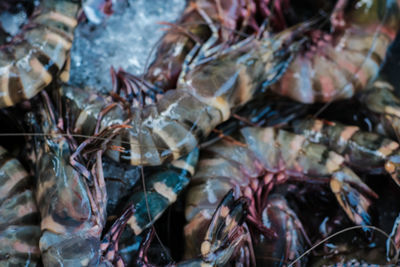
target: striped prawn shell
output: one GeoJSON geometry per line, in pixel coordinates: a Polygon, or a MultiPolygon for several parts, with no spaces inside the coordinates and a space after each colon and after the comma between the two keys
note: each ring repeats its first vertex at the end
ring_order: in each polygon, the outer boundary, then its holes
{"type": "Polygon", "coordinates": [[[346,27],[343,32],[338,34],[340,36],[333,35],[331,40],[314,51],[308,51],[297,55],[280,81],[272,85],[272,89],[277,93],[303,103],[327,102],[335,100],[350,98],[356,93],[366,87],[377,75],[386,53],[387,49],[395,37],[400,24],[400,15],[398,2],[390,0],[379,0],[371,1],[371,8],[361,0],[357,2],[357,7],[345,14],[346,27]]]}
{"type": "Polygon", "coordinates": [[[395,92],[395,88],[389,83],[381,79],[376,80],[361,97],[361,99],[365,105],[368,110],[371,111],[373,115],[377,116],[379,121],[383,126],[386,135],[396,138],[400,135],[400,100],[395,92]]]}
{"type": "Polygon", "coordinates": [[[268,173],[278,174],[282,173],[286,176],[303,180],[308,178],[316,178],[328,184],[335,195],[340,205],[355,224],[365,225],[370,223],[368,212],[371,201],[365,196],[352,188],[348,183],[356,184],[368,194],[374,194],[351,170],[343,165],[344,161],[343,157],[322,145],[309,142],[306,137],[275,128],[264,128],[248,127],[242,129],[237,137],[246,147],[239,146],[226,141],[221,141],[205,149],[201,153],[197,171],[188,190],[186,201],[185,216],[188,222],[185,228],[186,244],[189,251],[185,256],[190,257],[199,252],[195,244],[198,244],[199,233],[209,220],[216,206],[227,192],[232,188],[240,192],[240,188],[245,188],[254,180],[268,173]],[[348,196],[359,202],[349,201],[348,196]]]}
{"type": "MultiPolygon", "coordinates": [[[[61,139],[57,144],[52,145],[44,144],[46,151],[39,156],[38,163],[36,199],[38,204],[41,216],[41,229],[42,233],[39,244],[42,255],[42,259],[45,266],[58,266],[58,264],[70,266],[86,266],[98,263],[100,259],[100,236],[104,226],[105,218],[105,206],[106,200],[92,195],[92,191],[87,185],[84,176],[75,170],[69,163],[70,152],[65,139],[61,139]],[[94,205],[98,205],[98,209],[93,208],[94,205]]],[[[105,197],[105,186],[98,189],[105,197]]]]}
{"type": "MultiPolygon", "coordinates": [[[[294,131],[303,135],[312,142],[323,144],[330,147],[331,149],[344,156],[347,164],[355,168],[372,173],[376,173],[389,174],[396,183],[400,186],[400,147],[398,143],[382,135],[376,133],[363,131],[355,126],[350,126],[335,122],[331,122],[320,120],[313,120],[301,120],[294,123],[294,131]]],[[[392,102],[386,102],[387,106],[386,110],[390,110],[391,104],[396,102],[394,98],[392,102]]],[[[384,93],[383,91],[378,94],[384,93]]],[[[369,99],[371,96],[367,96],[369,99]]],[[[376,101],[380,102],[381,100],[376,101]]]]}
{"type": "Polygon", "coordinates": [[[31,178],[18,160],[10,156],[4,148],[0,147],[0,242],[0,266],[37,266],[40,257],[39,242],[40,235],[39,218],[39,214],[31,187],[32,182],[31,178]]]}
{"type": "Polygon", "coordinates": [[[294,130],[295,132],[304,136],[310,141],[328,146],[332,150],[344,156],[349,165],[362,169],[368,166],[372,170],[383,172],[385,163],[391,156],[399,154],[399,144],[396,142],[382,135],[372,132],[362,131],[359,127],[355,126],[345,125],[338,122],[333,122],[316,119],[310,119],[308,120],[300,120],[294,123],[294,130]]]}
{"type": "MultiPolygon", "coordinates": [[[[156,57],[154,61],[148,69],[145,75],[147,80],[164,90],[175,88],[183,64],[188,53],[192,50],[196,43],[190,36],[177,31],[173,28],[164,35],[158,48],[156,57]]],[[[204,20],[200,15],[196,8],[189,4],[183,12],[182,17],[179,21],[180,27],[184,27],[187,31],[198,39],[204,42],[209,38],[210,32],[204,20]]],[[[204,0],[206,1],[193,1],[191,2],[203,9],[206,13],[213,21],[217,21],[216,15],[217,11],[216,4],[214,1],[204,0]]]]}
{"type": "MultiPolygon", "coordinates": [[[[133,165],[159,165],[165,162],[175,160],[188,153],[196,147],[200,139],[207,136],[217,125],[229,119],[232,109],[250,101],[263,82],[273,83],[287,66],[287,58],[293,51],[283,44],[291,38],[295,29],[290,29],[268,39],[255,40],[196,67],[190,71],[180,81],[176,90],[169,90],[156,104],[146,106],[142,108],[133,107],[128,112],[118,105],[104,115],[100,124],[103,130],[113,124],[121,124],[125,122],[128,127],[121,130],[113,144],[124,148],[124,151],[108,151],[108,155],[117,161],[127,162],[133,165]],[[274,53],[278,51],[283,53],[274,53]]],[[[62,92],[76,119],[75,131],[87,135],[92,135],[100,112],[111,103],[101,96],[92,94],[79,89],[64,85],[62,92]]],[[[301,29],[304,24],[296,27],[301,29]]]]}
{"type": "Polygon", "coordinates": [[[246,216],[247,202],[245,198],[237,198],[236,200],[232,189],[224,197],[216,208],[201,240],[199,244],[200,253],[188,260],[178,263],[177,267],[191,266],[200,267],[208,267],[215,266],[217,267],[230,265],[230,263],[235,263],[241,266],[251,266],[252,260],[250,255],[252,250],[251,241],[247,226],[243,225],[244,220],[246,216]]]}
{"type": "Polygon", "coordinates": [[[197,164],[199,151],[196,149],[183,158],[174,161],[164,166],[160,166],[156,172],[145,178],[145,187],[136,188],[129,198],[124,202],[126,203],[125,211],[114,223],[110,230],[106,235],[102,242],[101,246],[104,258],[113,263],[120,261],[119,254],[115,249],[118,247],[120,233],[126,230],[125,225],[129,232],[136,236],[141,234],[147,229],[163,214],[166,209],[176,201],[178,197],[190,182],[190,178],[194,175],[196,164],[197,164]]]}
{"type": "Polygon", "coordinates": [[[213,0],[195,0],[189,2],[186,8],[183,12],[182,17],[178,22],[179,27],[182,28],[184,33],[177,31],[174,26],[164,35],[158,48],[156,58],[146,72],[146,80],[165,90],[175,88],[180,73],[185,62],[186,57],[192,50],[195,46],[205,42],[210,38],[211,32],[208,23],[200,12],[205,13],[213,23],[219,25],[219,43],[228,42],[232,37],[232,30],[237,29],[240,22],[246,22],[243,26],[256,27],[255,16],[254,3],[250,2],[244,2],[240,0],[224,0],[220,3],[213,0]],[[244,10],[253,12],[253,15],[243,11],[244,10]]]}
{"type": "Polygon", "coordinates": [[[35,196],[41,217],[40,229],[41,233],[39,244],[42,260],[44,266],[97,266],[100,262],[100,238],[105,224],[107,195],[100,156],[97,154],[94,161],[90,176],[91,186],[88,185],[86,177],[72,166],[70,162],[72,153],[69,140],[62,135],[53,120],[48,107],[40,104],[38,116],[32,121],[37,132],[41,133],[35,140],[35,147],[39,148],[36,152],[36,187],[35,196]],[[40,124],[36,121],[40,118],[40,124]]]}
{"type": "Polygon", "coordinates": [[[79,1],[68,0],[52,1],[42,1],[42,5],[39,8],[39,14],[34,16],[29,22],[27,29],[23,30],[22,36],[22,40],[16,40],[9,44],[4,44],[0,49],[0,108],[14,105],[24,100],[30,99],[34,96],[58,77],[65,81],[69,80],[69,52],[72,46],[73,32],[77,24],[76,18],[79,6],[79,1]]]}
{"type": "Polygon", "coordinates": [[[166,209],[177,200],[179,194],[186,188],[190,181],[190,178],[194,175],[195,169],[198,159],[198,149],[196,149],[187,156],[181,159],[174,161],[167,165],[164,170],[159,171],[146,178],[146,192],[142,190],[136,191],[127,202],[135,207],[135,211],[129,219],[127,223],[133,231],[135,235],[139,235],[145,229],[152,225],[163,213],[166,209]],[[146,197],[149,206],[147,209],[146,201],[146,197]]]}
{"type": "MultiPolygon", "coordinates": [[[[134,165],[160,165],[165,161],[175,160],[193,150],[198,144],[197,138],[207,135],[222,119],[217,109],[210,107],[196,99],[186,92],[168,91],[157,104],[148,106],[143,109],[133,108],[129,114],[121,106],[117,106],[104,115],[101,122],[102,130],[114,124],[123,124],[127,119],[129,128],[122,129],[117,137],[113,140],[112,144],[123,147],[124,151],[107,150],[107,155],[116,161],[124,162],[134,165]]],[[[77,119],[75,126],[75,131],[82,134],[91,135],[94,131],[98,116],[102,109],[111,103],[101,96],[93,95],[76,88],[64,86],[63,91],[73,110],[77,119]]]]}

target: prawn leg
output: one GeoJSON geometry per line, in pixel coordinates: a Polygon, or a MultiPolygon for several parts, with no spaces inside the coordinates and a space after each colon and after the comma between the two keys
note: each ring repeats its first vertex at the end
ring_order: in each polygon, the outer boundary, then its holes
{"type": "MultiPolygon", "coordinates": [[[[288,203],[284,197],[278,194],[274,194],[268,197],[268,203],[266,207],[262,212],[263,223],[273,229],[277,234],[277,238],[273,239],[268,239],[263,236],[260,236],[258,242],[256,241],[254,246],[256,257],[257,265],[262,266],[280,266],[284,263],[289,263],[299,258],[306,248],[310,243],[301,222],[295,212],[290,207],[288,203]]],[[[303,257],[297,264],[293,265],[298,267],[306,265],[307,260],[303,257]]]]}

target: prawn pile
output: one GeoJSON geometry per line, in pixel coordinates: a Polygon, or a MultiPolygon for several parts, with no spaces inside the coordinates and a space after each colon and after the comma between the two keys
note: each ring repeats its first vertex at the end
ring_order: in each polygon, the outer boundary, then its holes
{"type": "Polygon", "coordinates": [[[46,1],[6,0],[0,3],[0,12],[26,12],[27,19],[16,34],[9,33],[0,23],[0,120],[2,124],[0,150],[0,258],[1,266],[329,266],[393,266],[399,264],[400,238],[400,102],[396,68],[400,55],[400,2],[393,0],[340,0],[318,1],[300,0],[189,0],[181,18],[176,23],[162,23],[169,28],[157,46],[156,57],[140,78],[122,69],[110,68],[112,84],[108,94],[68,83],[74,30],[78,23],[90,23],[90,19],[106,19],[113,14],[113,1],[50,0],[46,1]]]}

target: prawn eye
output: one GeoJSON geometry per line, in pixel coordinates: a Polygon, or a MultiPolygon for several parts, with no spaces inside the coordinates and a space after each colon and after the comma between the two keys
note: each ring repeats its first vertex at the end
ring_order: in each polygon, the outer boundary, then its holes
{"type": "Polygon", "coordinates": [[[391,174],[395,172],[396,168],[396,167],[394,163],[390,161],[389,161],[385,163],[385,169],[387,172],[391,174]]]}

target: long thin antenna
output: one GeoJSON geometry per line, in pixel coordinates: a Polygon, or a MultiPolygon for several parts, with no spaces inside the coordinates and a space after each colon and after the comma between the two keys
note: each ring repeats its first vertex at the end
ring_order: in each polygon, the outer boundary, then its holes
{"type": "Polygon", "coordinates": [[[293,266],[304,257],[312,251],[317,247],[331,239],[346,232],[352,231],[358,229],[368,228],[376,231],[382,234],[390,240],[396,251],[396,254],[393,260],[396,263],[398,260],[399,252],[396,248],[396,245],[393,239],[385,232],[381,229],[377,227],[373,226],[353,226],[341,230],[327,237],[314,245],[309,249],[305,251],[305,252],[292,262],[288,265],[288,267],[292,267],[293,266]]]}

